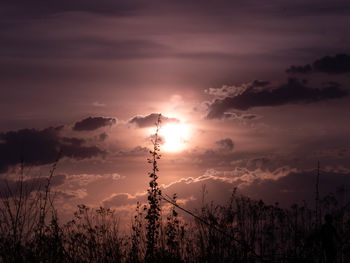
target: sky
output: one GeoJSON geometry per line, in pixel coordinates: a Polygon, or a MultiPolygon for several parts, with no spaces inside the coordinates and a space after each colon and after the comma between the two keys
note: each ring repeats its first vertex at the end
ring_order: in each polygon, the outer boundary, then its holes
{"type": "Polygon", "coordinates": [[[224,203],[236,187],[240,193],[271,203],[278,202],[285,206],[305,200],[311,204],[314,199],[317,161],[320,161],[320,194],[325,195],[331,192],[341,195],[341,188],[345,188],[345,195],[349,200],[350,174],[350,125],[348,113],[350,109],[350,2],[343,0],[328,1],[324,0],[215,1],[127,0],[64,0],[54,3],[38,0],[31,1],[5,0],[0,2],[0,190],[7,185],[14,188],[22,160],[25,168],[26,184],[40,184],[60,155],[52,184],[61,212],[68,215],[81,203],[92,206],[108,206],[125,213],[133,211],[138,200],[144,200],[151,168],[147,161],[158,114],[162,113],[159,181],[164,192],[170,195],[177,193],[180,202],[187,207],[197,207],[204,199],[224,203]]]}

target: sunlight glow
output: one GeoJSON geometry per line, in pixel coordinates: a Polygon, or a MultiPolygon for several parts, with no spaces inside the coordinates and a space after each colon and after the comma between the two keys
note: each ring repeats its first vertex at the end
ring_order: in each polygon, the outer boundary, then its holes
{"type": "Polygon", "coordinates": [[[184,124],[178,123],[171,123],[165,125],[160,129],[159,134],[164,140],[164,144],[161,145],[161,149],[168,152],[175,152],[180,151],[185,149],[189,138],[189,126],[184,124]]]}

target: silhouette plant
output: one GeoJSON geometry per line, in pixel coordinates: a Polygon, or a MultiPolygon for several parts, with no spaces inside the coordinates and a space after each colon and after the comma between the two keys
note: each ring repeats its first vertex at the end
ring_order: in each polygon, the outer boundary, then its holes
{"type": "MultiPolygon", "coordinates": [[[[165,228],[166,242],[167,249],[166,251],[166,255],[168,262],[180,262],[181,257],[180,250],[180,243],[184,236],[184,226],[180,225],[180,220],[179,220],[177,211],[175,209],[176,205],[172,205],[170,212],[167,217],[167,223],[165,228]]],[[[173,203],[176,204],[176,200],[177,198],[176,194],[174,194],[172,200],[173,203]]]]}
{"type": "Polygon", "coordinates": [[[140,202],[137,202],[136,213],[133,219],[131,230],[131,236],[130,238],[131,242],[131,246],[128,261],[134,263],[142,262],[144,260],[142,260],[144,253],[144,248],[143,244],[145,243],[144,241],[143,220],[143,214],[140,208],[140,202]]]}
{"type": "Polygon", "coordinates": [[[158,177],[157,172],[159,171],[157,163],[161,156],[159,153],[160,149],[160,143],[159,132],[161,121],[161,114],[158,115],[157,123],[155,123],[156,127],[156,131],[152,140],[153,148],[150,152],[151,158],[148,159],[148,163],[152,164],[152,171],[148,173],[151,179],[149,183],[148,194],[148,205],[146,218],[147,222],[147,226],[146,241],[147,245],[145,258],[146,262],[155,262],[156,258],[159,236],[160,223],[161,199],[161,191],[157,181],[158,177]]]}

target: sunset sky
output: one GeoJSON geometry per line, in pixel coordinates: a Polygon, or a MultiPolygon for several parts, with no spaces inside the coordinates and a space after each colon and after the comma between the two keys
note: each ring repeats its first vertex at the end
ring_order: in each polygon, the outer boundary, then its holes
{"type": "Polygon", "coordinates": [[[270,0],[262,1],[240,0],[223,1],[165,0],[64,0],[52,2],[44,1],[4,0],[0,4],[0,187],[5,187],[5,180],[13,185],[23,158],[28,184],[39,176],[45,177],[62,149],[53,183],[59,208],[68,215],[80,203],[92,206],[103,205],[125,211],[133,211],[137,200],[144,200],[149,179],[147,174],[151,168],[147,161],[158,114],[163,114],[160,133],[162,140],[159,180],[164,192],[170,195],[176,192],[183,206],[194,207],[201,202],[204,184],[207,192],[205,199],[223,203],[237,186],[241,193],[270,203],[279,202],[285,206],[306,200],[311,203],[314,198],[317,161],[321,163],[320,195],[338,191],[341,186],[350,191],[350,2],[346,0],[270,0]]]}

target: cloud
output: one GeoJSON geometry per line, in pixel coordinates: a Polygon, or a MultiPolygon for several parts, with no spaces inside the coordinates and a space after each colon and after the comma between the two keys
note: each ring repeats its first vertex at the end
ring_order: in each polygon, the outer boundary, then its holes
{"type": "Polygon", "coordinates": [[[244,85],[244,89],[241,90],[239,94],[236,93],[232,95],[229,91],[226,97],[216,99],[210,105],[209,103],[207,118],[210,119],[218,119],[223,118],[228,111],[232,110],[240,110],[244,111],[256,107],[276,106],[294,103],[295,104],[303,104],[312,103],[325,100],[341,98],[347,96],[348,92],[345,90],[340,88],[340,84],[332,85],[329,84],[325,87],[321,89],[308,87],[306,83],[302,82],[295,78],[290,78],[287,83],[274,87],[270,86],[258,87],[252,84],[244,85]]]}
{"type": "MultiPolygon", "coordinates": [[[[136,205],[137,200],[137,196],[134,196],[127,193],[116,193],[118,194],[113,194],[112,196],[108,198],[103,201],[103,205],[107,207],[115,207],[127,205],[136,205]]],[[[143,199],[145,199],[145,197],[143,194],[143,199]]]]}
{"type": "MultiPolygon", "coordinates": [[[[23,181],[22,188],[23,186],[23,191],[28,194],[36,190],[44,190],[47,184],[47,177],[41,177],[37,178],[32,178],[24,180],[23,181]]],[[[15,195],[19,194],[19,181],[17,180],[0,179],[0,193],[7,195],[7,194],[11,195],[15,195]]],[[[66,180],[66,175],[62,174],[59,174],[52,177],[50,185],[56,187],[54,186],[59,186],[64,184],[66,180]]]]}
{"type": "Polygon", "coordinates": [[[226,204],[235,188],[240,190],[249,185],[259,178],[275,180],[286,175],[291,170],[285,170],[283,173],[282,169],[271,172],[258,170],[254,171],[250,171],[242,169],[237,169],[230,171],[220,171],[213,169],[208,169],[203,175],[196,177],[190,177],[184,178],[166,185],[162,185],[162,193],[170,195],[176,193],[179,199],[189,200],[184,207],[193,211],[206,204],[204,203],[212,201],[217,204],[226,204]]]}
{"type": "Polygon", "coordinates": [[[98,139],[101,141],[105,141],[108,137],[107,133],[106,132],[102,132],[104,133],[99,134],[98,139]]]}
{"type": "Polygon", "coordinates": [[[205,92],[216,97],[222,98],[229,97],[235,97],[243,94],[247,89],[264,87],[269,85],[270,83],[269,81],[255,80],[253,81],[248,83],[244,83],[238,86],[234,85],[230,86],[226,85],[224,85],[220,88],[210,88],[207,90],[205,90],[205,92]]]}
{"type": "MultiPolygon", "coordinates": [[[[25,45],[21,42],[19,37],[10,36],[0,43],[0,56],[4,57],[21,58],[50,58],[54,59],[63,58],[88,59],[104,59],[108,60],[113,59],[118,59],[122,60],[140,58],[150,58],[169,57],[170,52],[172,51],[170,47],[151,40],[143,39],[138,40],[130,39],[117,40],[113,39],[104,39],[97,37],[75,36],[62,39],[49,38],[46,36],[36,36],[28,35],[28,40],[25,45]],[[79,49],[82,45],[86,48],[79,49]]],[[[105,103],[93,102],[92,105],[96,107],[105,107],[105,103]]]]}
{"type": "Polygon", "coordinates": [[[308,73],[312,72],[312,68],[311,65],[307,64],[308,65],[300,66],[295,66],[293,65],[285,71],[288,73],[308,73]]]}
{"type": "Polygon", "coordinates": [[[262,170],[272,170],[276,169],[281,166],[281,162],[282,162],[281,158],[276,158],[276,156],[270,156],[266,155],[268,156],[263,156],[251,158],[242,158],[231,162],[231,165],[236,168],[244,168],[250,170],[255,170],[259,169],[262,170]]]}
{"type": "Polygon", "coordinates": [[[124,16],[127,14],[136,12],[138,10],[143,8],[144,6],[141,1],[137,0],[131,2],[122,0],[118,1],[108,1],[104,0],[98,3],[96,1],[88,0],[79,0],[71,1],[67,0],[63,0],[58,4],[43,5],[38,1],[30,3],[25,1],[17,1],[5,2],[0,5],[3,9],[8,11],[9,13],[19,17],[26,18],[47,16],[51,15],[66,12],[88,12],[102,14],[112,14],[118,16],[124,16]],[[13,11],[17,10],[17,12],[13,11]]]}
{"type": "Polygon", "coordinates": [[[230,170],[225,170],[225,171],[213,169],[207,169],[203,175],[196,177],[181,178],[180,180],[171,183],[167,185],[162,186],[165,190],[175,184],[182,183],[189,184],[201,182],[204,183],[205,181],[212,180],[224,182],[232,184],[241,187],[249,185],[258,179],[261,180],[276,180],[287,175],[292,172],[298,171],[287,166],[283,166],[277,168],[273,170],[257,168],[255,169],[249,169],[246,167],[236,167],[230,170]]]}
{"type": "Polygon", "coordinates": [[[68,157],[76,159],[82,159],[89,158],[103,154],[104,152],[96,146],[84,146],[85,140],[76,138],[61,137],[59,133],[62,127],[55,128],[51,127],[42,130],[30,129],[24,129],[17,131],[11,131],[3,133],[0,133],[0,172],[6,172],[9,166],[12,166],[18,164],[23,160],[26,165],[41,165],[53,163],[58,157],[61,150],[61,157],[68,157]]]}
{"type": "Polygon", "coordinates": [[[105,180],[109,182],[109,183],[123,179],[124,177],[117,173],[108,173],[106,174],[73,174],[68,177],[66,185],[69,185],[70,190],[71,189],[77,189],[86,188],[89,184],[94,184],[98,181],[105,180]]]}
{"type": "Polygon", "coordinates": [[[73,130],[78,131],[91,131],[96,130],[103,127],[107,126],[111,126],[115,124],[116,124],[116,119],[112,118],[96,117],[89,117],[87,118],[82,120],[75,123],[73,130]]]}
{"type": "Polygon", "coordinates": [[[59,197],[61,201],[65,202],[65,199],[81,199],[88,198],[84,200],[76,200],[73,202],[85,203],[91,206],[91,197],[95,198],[100,200],[106,196],[117,183],[117,182],[126,178],[117,173],[90,174],[81,173],[83,174],[71,174],[67,175],[64,184],[59,186],[54,189],[55,196],[59,197]],[[103,191],[96,191],[97,187],[99,189],[103,189],[103,191]]]}
{"type": "Polygon", "coordinates": [[[326,0],[294,1],[281,2],[277,5],[267,5],[257,2],[253,5],[249,2],[241,0],[233,1],[215,1],[205,0],[201,1],[201,5],[198,5],[198,1],[192,0],[181,0],[177,1],[165,0],[157,0],[145,1],[135,0],[131,1],[123,0],[114,1],[106,0],[101,0],[98,2],[91,0],[77,0],[73,1],[67,0],[61,0],[59,4],[44,5],[39,1],[30,2],[14,0],[15,1],[2,1],[0,7],[10,13],[20,17],[35,17],[46,16],[64,12],[87,12],[101,14],[118,16],[137,15],[142,12],[152,11],[150,12],[162,11],[166,14],[177,12],[188,14],[199,14],[215,16],[232,15],[239,15],[246,12],[257,14],[265,13],[272,14],[276,16],[290,17],[309,16],[307,15],[315,16],[323,14],[346,14],[350,8],[348,2],[340,0],[339,4],[330,3],[326,0]]]}
{"type": "Polygon", "coordinates": [[[96,101],[91,104],[95,107],[106,107],[106,104],[98,102],[99,101],[96,101]]]}
{"type": "Polygon", "coordinates": [[[128,152],[131,154],[136,154],[134,155],[141,154],[148,154],[150,150],[147,147],[138,146],[134,147],[131,151],[128,152]]]}
{"type": "Polygon", "coordinates": [[[67,190],[61,190],[55,191],[55,196],[59,198],[65,202],[66,202],[66,199],[71,199],[75,198],[82,199],[88,196],[88,193],[86,189],[73,189],[75,190],[69,189],[65,189],[67,190]]]}
{"type": "Polygon", "coordinates": [[[232,112],[225,112],[222,117],[223,119],[227,119],[241,121],[249,121],[256,120],[262,118],[262,116],[255,114],[248,113],[232,112]]]}
{"type": "Polygon", "coordinates": [[[342,148],[337,148],[327,149],[317,150],[312,153],[312,157],[317,158],[325,157],[328,158],[342,159],[346,159],[350,157],[350,148],[348,147],[340,147],[342,148]]]}
{"type": "MultiPolygon", "coordinates": [[[[202,204],[200,201],[203,197],[203,187],[205,184],[206,194],[206,200],[212,201],[223,204],[227,202],[234,188],[238,186],[238,192],[254,199],[261,199],[270,205],[278,201],[283,207],[287,207],[295,203],[301,203],[304,199],[310,206],[314,201],[314,191],[316,176],[315,170],[302,170],[298,171],[285,167],[281,167],[272,172],[259,170],[251,171],[245,169],[241,170],[225,171],[207,170],[203,176],[183,178],[164,187],[163,192],[168,194],[177,193],[178,198],[196,200],[196,202],[191,202],[191,206],[195,208],[202,204]]],[[[335,193],[340,186],[344,186],[345,190],[350,188],[350,173],[338,173],[334,171],[329,171],[321,170],[320,181],[320,192],[321,198],[332,192],[335,193]]],[[[348,192],[344,197],[345,202],[350,201],[350,196],[348,192]]]]}
{"type": "MultiPolygon", "coordinates": [[[[316,171],[301,171],[299,172],[293,172],[289,173],[285,176],[281,177],[276,180],[267,179],[265,180],[258,179],[241,189],[241,192],[255,198],[263,198],[263,200],[269,203],[279,202],[287,206],[291,205],[294,203],[299,203],[304,199],[308,204],[313,203],[315,196],[314,187],[315,189],[316,175],[316,171]]],[[[350,174],[338,173],[331,171],[332,172],[321,171],[319,189],[322,198],[324,196],[331,192],[335,193],[338,187],[343,186],[348,190],[350,186],[350,174]]],[[[350,201],[348,193],[346,199],[350,201]]]]}
{"type": "MultiPolygon", "coordinates": [[[[240,194],[246,195],[254,199],[263,199],[266,203],[271,204],[278,202],[285,208],[294,203],[301,203],[304,199],[311,205],[314,199],[315,170],[299,170],[291,168],[287,166],[281,166],[272,170],[266,168],[269,162],[268,158],[251,160],[251,167],[237,167],[231,170],[221,171],[214,169],[208,169],[205,173],[200,176],[195,176],[185,177],[165,185],[161,185],[162,192],[164,196],[176,193],[180,200],[185,200],[184,207],[193,211],[203,205],[202,200],[211,201],[221,204],[227,203],[231,195],[233,190],[237,187],[240,194]]],[[[321,198],[331,192],[335,192],[339,186],[344,186],[347,190],[350,186],[350,176],[349,172],[338,172],[334,170],[321,170],[320,185],[321,198]]],[[[127,193],[116,193],[105,199],[102,203],[109,207],[135,206],[137,201],[145,204],[148,193],[142,193],[134,195],[127,193]]],[[[346,195],[344,201],[349,200],[349,194],[346,195]]]]}
{"type": "MultiPolygon", "coordinates": [[[[140,128],[153,127],[157,121],[159,113],[154,113],[144,116],[141,115],[133,117],[130,121],[129,119],[129,123],[134,124],[135,124],[140,128]]],[[[179,120],[175,118],[169,118],[165,116],[162,115],[161,118],[161,122],[162,124],[174,122],[179,122],[179,120]]]]}
{"type": "Polygon", "coordinates": [[[346,54],[338,54],[334,56],[326,56],[322,58],[315,61],[312,65],[308,64],[303,66],[292,66],[285,71],[288,73],[304,73],[320,72],[330,74],[342,74],[350,72],[350,56],[346,54]]]}
{"type": "Polygon", "coordinates": [[[346,54],[339,54],[333,57],[327,56],[315,61],[313,64],[314,71],[321,72],[332,74],[340,74],[350,72],[350,56],[346,54]]]}
{"type": "Polygon", "coordinates": [[[234,147],[234,143],[231,138],[227,138],[217,141],[216,142],[217,146],[218,144],[220,148],[221,149],[225,151],[232,151],[234,147]]]}
{"type": "Polygon", "coordinates": [[[150,149],[139,145],[135,147],[130,149],[119,150],[114,153],[114,156],[123,157],[129,157],[144,156],[148,156],[150,149]]]}

